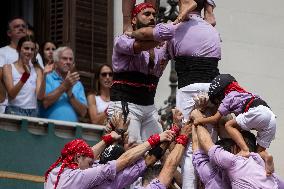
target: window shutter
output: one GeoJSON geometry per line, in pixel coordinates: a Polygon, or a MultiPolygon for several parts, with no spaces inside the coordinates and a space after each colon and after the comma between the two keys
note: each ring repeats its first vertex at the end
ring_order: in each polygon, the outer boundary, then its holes
{"type": "Polygon", "coordinates": [[[37,24],[40,29],[41,41],[50,40],[57,42],[58,45],[66,45],[71,46],[75,54],[75,61],[77,70],[80,72],[81,80],[84,86],[87,90],[95,88],[94,78],[94,74],[97,68],[100,64],[107,63],[111,64],[111,60],[113,39],[113,0],[71,0],[73,1],[65,0],[45,0],[41,1],[38,1],[36,8],[38,14],[43,18],[37,18],[37,24]]]}

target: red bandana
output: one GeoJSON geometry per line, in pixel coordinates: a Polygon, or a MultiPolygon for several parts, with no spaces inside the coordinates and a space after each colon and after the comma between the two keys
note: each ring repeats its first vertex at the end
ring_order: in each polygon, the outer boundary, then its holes
{"type": "Polygon", "coordinates": [[[249,93],[243,89],[243,88],[238,85],[238,82],[233,82],[229,84],[225,89],[225,90],[224,94],[226,95],[231,92],[234,91],[236,91],[242,93],[249,93]]]}
{"type": "Polygon", "coordinates": [[[132,18],[133,18],[143,10],[147,8],[151,8],[155,9],[153,5],[150,3],[141,3],[137,5],[136,5],[133,10],[132,13],[132,18]]]}
{"type": "Polygon", "coordinates": [[[59,163],[62,163],[60,170],[58,174],[56,183],[54,188],[56,188],[58,184],[60,176],[66,166],[67,167],[73,169],[77,169],[78,167],[78,165],[74,160],[75,155],[82,155],[87,157],[94,158],[93,152],[91,148],[84,140],[80,139],[75,139],[65,145],[61,152],[61,156],[58,158],[56,162],[52,164],[45,174],[45,182],[47,179],[48,175],[54,168],[58,166],[59,163]]]}

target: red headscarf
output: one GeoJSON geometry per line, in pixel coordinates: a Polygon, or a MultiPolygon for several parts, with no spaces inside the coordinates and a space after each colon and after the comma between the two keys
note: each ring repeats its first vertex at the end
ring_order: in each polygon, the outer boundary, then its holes
{"type": "Polygon", "coordinates": [[[65,145],[61,152],[61,156],[58,158],[56,162],[52,164],[45,174],[45,182],[47,179],[48,175],[54,168],[58,166],[59,163],[62,163],[60,170],[57,176],[57,179],[55,184],[54,189],[56,189],[57,186],[59,181],[60,176],[63,171],[65,167],[67,167],[71,169],[77,169],[78,167],[78,165],[74,160],[75,155],[83,155],[87,157],[94,158],[94,155],[92,150],[89,146],[84,140],[80,139],[75,139],[65,145]]]}
{"type": "Polygon", "coordinates": [[[137,5],[136,5],[133,10],[132,13],[132,18],[133,18],[143,10],[147,8],[151,8],[155,9],[153,5],[150,3],[141,3],[137,5]]]}
{"type": "Polygon", "coordinates": [[[234,91],[236,91],[240,93],[249,93],[241,87],[239,86],[238,82],[234,81],[235,82],[231,82],[225,89],[224,94],[226,95],[231,92],[234,91]]]}

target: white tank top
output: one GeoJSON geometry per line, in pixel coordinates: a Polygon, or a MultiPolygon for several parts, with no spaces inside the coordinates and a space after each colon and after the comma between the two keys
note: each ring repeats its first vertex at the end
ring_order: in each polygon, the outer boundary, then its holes
{"type": "Polygon", "coordinates": [[[107,107],[109,106],[110,102],[110,101],[107,102],[103,100],[100,96],[95,96],[97,111],[99,113],[104,112],[107,107]]]}
{"type": "MultiPolygon", "coordinates": [[[[8,105],[11,106],[15,106],[24,109],[36,109],[37,107],[36,87],[36,83],[37,75],[35,70],[32,64],[30,64],[31,70],[30,76],[17,95],[14,99],[9,99],[8,105]]],[[[22,76],[23,75],[19,73],[14,64],[11,64],[12,69],[12,73],[13,83],[15,85],[17,84],[22,76]]]]}

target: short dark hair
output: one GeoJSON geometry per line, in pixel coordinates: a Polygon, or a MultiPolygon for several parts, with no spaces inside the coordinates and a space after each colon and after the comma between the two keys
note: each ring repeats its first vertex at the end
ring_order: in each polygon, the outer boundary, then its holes
{"type": "Polygon", "coordinates": [[[241,131],[241,133],[247,146],[248,146],[250,152],[256,152],[257,147],[256,142],[256,138],[254,134],[248,131],[241,131]]]}
{"type": "Polygon", "coordinates": [[[26,23],[25,19],[23,19],[23,18],[19,16],[14,16],[16,17],[13,17],[8,20],[7,26],[7,30],[8,32],[11,28],[10,29],[10,25],[14,20],[19,19],[23,20],[27,25],[27,21],[26,23]]]}
{"type": "MultiPolygon", "coordinates": [[[[256,152],[257,145],[256,144],[256,138],[254,134],[248,131],[241,131],[241,133],[247,146],[248,146],[250,152],[256,152]]],[[[234,145],[238,145],[233,141],[234,140],[230,138],[227,138],[219,140],[216,143],[216,145],[220,145],[223,149],[229,152],[231,152],[231,147],[234,145]]]]}
{"type": "Polygon", "coordinates": [[[142,184],[145,185],[143,184],[148,183],[150,182],[159,175],[162,169],[162,165],[160,164],[155,164],[155,165],[147,167],[147,169],[146,169],[142,178],[142,184]]]}
{"type": "Polygon", "coordinates": [[[27,35],[23,37],[19,40],[17,47],[17,51],[20,52],[20,50],[24,42],[29,41],[34,42],[32,43],[36,44],[36,42],[33,36],[27,35]]]}
{"type": "Polygon", "coordinates": [[[216,143],[216,145],[220,145],[223,149],[229,152],[231,152],[231,147],[236,144],[231,138],[223,138],[225,139],[218,140],[216,143]]]}

